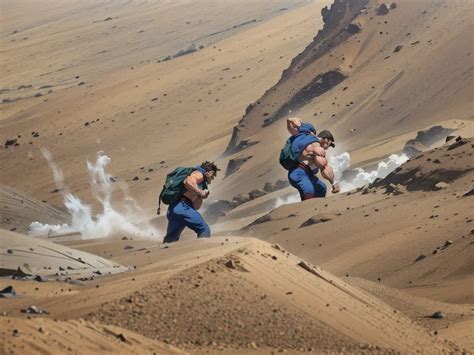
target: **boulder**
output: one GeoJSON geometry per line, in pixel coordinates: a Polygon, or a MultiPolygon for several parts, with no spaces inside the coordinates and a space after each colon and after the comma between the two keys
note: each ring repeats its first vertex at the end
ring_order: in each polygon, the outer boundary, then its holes
{"type": "Polygon", "coordinates": [[[405,153],[408,157],[412,158],[417,156],[427,149],[427,147],[420,142],[414,139],[410,139],[412,140],[407,141],[403,149],[403,153],[405,153]]]}
{"type": "Polygon", "coordinates": [[[248,160],[251,158],[252,158],[252,156],[248,156],[248,157],[239,158],[231,159],[229,161],[226,168],[225,177],[227,177],[232,174],[239,170],[242,165],[248,160]]]}
{"type": "Polygon", "coordinates": [[[464,145],[468,143],[467,139],[459,137],[457,139],[456,137],[456,142],[450,145],[447,150],[452,150],[464,145]]]}
{"type": "Polygon", "coordinates": [[[347,32],[351,34],[355,34],[361,32],[362,28],[361,24],[359,22],[355,21],[351,23],[345,28],[347,32]]]}
{"type": "Polygon", "coordinates": [[[379,16],[383,16],[388,14],[389,13],[389,9],[387,5],[384,3],[377,8],[376,14],[379,16]]]}
{"type": "Polygon", "coordinates": [[[286,180],[280,179],[276,181],[275,186],[276,190],[284,189],[290,185],[288,181],[286,180]]]}
{"type": "Polygon", "coordinates": [[[249,192],[250,199],[253,200],[263,196],[267,194],[266,193],[264,190],[260,189],[256,189],[249,192]]]}

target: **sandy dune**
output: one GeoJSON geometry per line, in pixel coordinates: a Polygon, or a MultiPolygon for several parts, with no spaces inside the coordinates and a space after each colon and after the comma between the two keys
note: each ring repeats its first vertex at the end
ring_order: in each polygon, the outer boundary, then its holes
{"type": "Polygon", "coordinates": [[[377,0],[217,1],[43,1],[40,7],[32,0],[1,1],[0,47],[3,61],[0,92],[0,291],[10,285],[16,293],[0,293],[1,351],[17,353],[217,353],[266,354],[278,351],[324,353],[459,353],[473,351],[474,283],[472,208],[474,127],[472,112],[472,4],[468,1],[397,1],[385,7],[377,0]],[[297,115],[335,133],[337,149],[327,152],[331,156],[349,151],[352,164],[343,177],[348,183],[360,167],[370,171],[391,153],[408,153],[410,159],[383,179],[338,195],[298,203],[277,158],[286,136],[285,117],[297,115]],[[178,165],[187,166],[210,158],[223,169],[211,187],[211,197],[205,201],[203,213],[212,224],[213,238],[199,240],[188,230],[177,244],[160,244],[167,217],[155,215],[157,197],[166,173],[178,165]],[[113,159],[108,167],[107,188],[113,191],[112,205],[120,212],[135,208],[134,222],[141,226],[149,223],[159,231],[145,239],[116,228],[109,235],[51,234],[36,238],[25,236],[32,221],[59,225],[72,219],[63,207],[64,192],[70,192],[92,207],[91,224],[99,219],[104,199],[88,172],[85,161],[94,162],[100,150],[113,159]],[[40,149],[47,148],[63,175],[65,187],[57,185],[40,149]],[[47,313],[25,313],[31,305],[47,313]]]}
{"type": "MultiPolygon", "coordinates": [[[[411,352],[429,347],[438,353],[452,346],[439,342],[424,329],[368,293],[337,278],[317,267],[302,263],[301,259],[290,254],[280,248],[255,239],[230,237],[199,241],[181,242],[166,249],[149,241],[148,247],[137,245],[137,250],[128,250],[112,259],[124,263],[136,260],[137,268],[133,272],[100,279],[89,285],[82,286],[80,292],[67,292],[60,295],[49,295],[28,287],[31,281],[16,282],[15,286],[23,296],[23,300],[5,299],[6,303],[21,309],[33,301],[41,309],[47,309],[53,317],[64,319],[83,317],[89,320],[125,328],[146,336],[189,349],[280,348],[303,350],[307,349],[340,351],[357,349],[411,352]],[[125,282],[133,286],[127,289],[122,287],[125,282]]],[[[107,246],[103,244],[96,251],[108,250],[107,246]]],[[[134,241],[127,241],[131,245],[135,245],[134,241]]]]}
{"type": "Polygon", "coordinates": [[[30,197],[4,185],[0,185],[0,204],[2,211],[0,222],[0,227],[3,229],[24,233],[28,232],[27,228],[32,221],[40,221],[51,224],[61,224],[69,222],[70,216],[64,211],[30,197]]]}
{"type": "Polygon", "coordinates": [[[36,238],[30,237],[17,233],[0,230],[0,253],[1,257],[0,272],[0,276],[51,276],[57,279],[71,279],[84,278],[88,279],[98,275],[110,275],[127,270],[122,266],[100,257],[36,238]]]}
{"type": "Polygon", "coordinates": [[[370,188],[335,196],[324,200],[311,200],[297,205],[291,204],[283,206],[262,217],[247,229],[245,233],[279,243],[290,251],[324,267],[336,274],[361,277],[406,290],[416,294],[450,302],[473,303],[472,274],[472,215],[468,206],[472,206],[472,182],[473,176],[472,139],[454,149],[449,149],[458,142],[449,142],[441,148],[427,152],[408,162],[399,170],[370,188]],[[435,184],[445,183],[447,187],[438,189],[435,184]]]}
{"type": "Polygon", "coordinates": [[[115,354],[128,354],[132,352],[170,354],[184,354],[185,352],[173,347],[117,327],[89,322],[81,319],[69,321],[55,321],[44,318],[24,319],[3,317],[0,321],[2,325],[2,337],[5,341],[1,349],[9,353],[17,351],[24,354],[40,353],[45,354],[67,354],[72,352],[76,354],[106,353],[115,354]]]}

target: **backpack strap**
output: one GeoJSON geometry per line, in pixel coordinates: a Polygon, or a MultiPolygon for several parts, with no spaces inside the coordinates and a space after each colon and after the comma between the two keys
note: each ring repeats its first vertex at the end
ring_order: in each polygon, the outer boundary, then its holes
{"type": "Polygon", "coordinates": [[[159,202],[157,211],[157,215],[160,215],[161,211],[161,201],[163,194],[165,190],[165,186],[164,185],[160,193],[159,198],[159,202]]]}
{"type": "Polygon", "coordinates": [[[205,174],[207,171],[203,168],[200,166],[198,166],[194,168],[196,172],[197,171],[200,172],[204,177],[204,181],[198,185],[203,190],[207,189],[207,184],[205,178],[205,174]]]}

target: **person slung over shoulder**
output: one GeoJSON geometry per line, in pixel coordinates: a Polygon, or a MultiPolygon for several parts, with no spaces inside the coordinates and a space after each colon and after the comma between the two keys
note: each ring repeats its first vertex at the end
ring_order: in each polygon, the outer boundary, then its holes
{"type": "Polygon", "coordinates": [[[291,135],[281,152],[280,157],[280,163],[284,168],[288,170],[288,178],[291,185],[298,190],[302,200],[325,197],[327,191],[325,183],[316,176],[318,172],[325,179],[332,185],[332,193],[338,193],[340,190],[339,184],[335,179],[334,172],[326,157],[326,150],[331,147],[335,147],[335,140],[332,134],[328,130],[324,130],[318,133],[315,128],[311,123],[304,123],[298,118],[294,117],[287,119],[287,129],[291,135]]]}

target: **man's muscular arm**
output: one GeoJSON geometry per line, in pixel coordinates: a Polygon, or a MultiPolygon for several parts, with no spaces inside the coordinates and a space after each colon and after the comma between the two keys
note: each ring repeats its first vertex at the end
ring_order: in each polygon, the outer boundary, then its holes
{"type": "Polygon", "coordinates": [[[313,144],[311,148],[314,153],[314,161],[315,165],[319,168],[322,176],[331,183],[332,187],[332,193],[339,193],[339,184],[335,179],[334,172],[332,168],[329,164],[325,156],[326,152],[324,149],[317,144],[313,144]]]}
{"type": "Polygon", "coordinates": [[[198,186],[204,179],[204,178],[203,174],[197,171],[196,171],[186,178],[184,182],[184,185],[187,190],[195,193],[199,196],[203,198],[205,198],[209,195],[209,191],[207,190],[201,190],[198,186]]]}
{"type": "Polygon", "coordinates": [[[297,134],[298,132],[298,130],[302,123],[301,119],[297,118],[298,117],[295,117],[287,119],[287,128],[289,132],[292,136],[297,134]]]}

